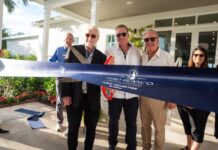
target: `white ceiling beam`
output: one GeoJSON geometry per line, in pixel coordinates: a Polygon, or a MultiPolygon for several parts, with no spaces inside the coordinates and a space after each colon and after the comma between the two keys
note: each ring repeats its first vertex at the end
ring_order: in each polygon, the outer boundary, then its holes
{"type": "Polygon", "coordinates": [[[44,2],[44,6],[51,8],[56,8],[68,5],[79,2],[84,1],[85,0],[48,0],[44,2]]]}
{"type": "Polygon", "coordinates": [[[80,23],[90,23],[90,19],[86,18],[75,13],[73,13],[73,12],[63,8],[56,8],[55,10],[65,16],[69,17],[73,20],[80,23]]]}

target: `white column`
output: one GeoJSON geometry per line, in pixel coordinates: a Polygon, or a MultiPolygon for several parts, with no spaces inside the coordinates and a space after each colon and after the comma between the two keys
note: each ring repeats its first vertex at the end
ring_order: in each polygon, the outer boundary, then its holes
{"type": "Polygon", "coordinates": [[[191,56],[191,54],[195,47],[196,48],[199,44],[198,40],[199,42],[198,38],[199,40],[199,31],[194,29],[195,30],[193,30],[189,33],[191,33],[191,41],[190,52],[189,56],[191,56]]]}
{"type": "Polygon", "coordinates": [[[97,0],[91,0],[91,25],[97,25],[98,23],[98,15],[99,5],[99,1],[97,0]]]}
{"type": "Polygon", "coordinates": [[[170,53],[173,57],[174,61],[175,59],[175,52],[176,46],[175,48],[176,39],[176,35],[175,30],[172,29],[171,34],[171,46],[170,53]]]}
{"type": "Polygon", "coordinates": [[[0,0],[0,49],[2,49],[2,33],[3,19],[3,0],[0,0]]]}
{"type": "MultiPolygon", "coordinates": [[[[215,66],[214,66],[215,68],[217,64],[218,66],[218,32],[216,33],[217,37],[216,46],[215,59],[215,66]]],[[[214,32],[215,32],[215,31],[214,30],[214,32]]]]}
{"type": "Polygon", "coordinates": [[[40,57],[38,60],[41,61],[47,61],[48,52],[49,36],[50,20],[50,10],[51,12],[50,8],[44,7],[44,16],[43,31],[42,45],[42,49],[40,57]]]}

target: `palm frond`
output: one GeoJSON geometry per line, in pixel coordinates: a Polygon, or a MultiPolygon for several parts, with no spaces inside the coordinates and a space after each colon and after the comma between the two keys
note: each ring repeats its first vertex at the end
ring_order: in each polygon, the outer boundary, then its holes
{"type": "Polygon", "coordinates": [[[8,12],[11,13],[12,13],[17,5],[16,4],[13,0],[4,0],[4,3],[7,8],[8,12]]]}
{"type": "MultiPolygon", "coordinates": [[[[4,0],[4,3],[7,8],[8,12],[11,13],[14,11],[16,6],[18,6],[15,4],[17,3],[13,1],[15,0],[4,0]]],[[[22,0],[22,2],[24,5],[28,5],[29,4],[29,0],[22,0]]],[[[20,0],[17,2],[19,3],[20,1],[20,0]]]]}
{"type": "Polygon", "coordinates": [[[29,0],[22,0],[22,1],[24,5],[28,5],[29,4],[29,0]]]}

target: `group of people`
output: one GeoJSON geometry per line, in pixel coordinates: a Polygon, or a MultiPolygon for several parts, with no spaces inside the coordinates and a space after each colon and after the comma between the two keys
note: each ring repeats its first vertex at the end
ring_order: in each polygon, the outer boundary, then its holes
{"type": "MultiPolygon", "coordinates": [[[[74,39],[72,33],[67,33],[64,40],[65,46],[57,48],[54,54],[48,61],[53,62],[80,63],[93,64],[104,64],[108,56],[112,56],[111,65],[131,65],[154,66],[174,66],[174,61],[172,56],[167,52],[161,49],[159,45],[159,40],[158,33],[151,29],[147,30],[144,35],[144,40],[146,52],[141,56],[140,50],[132,45],[128,40],[129,36],[127,25],[120,24],[115,29],[118,45],[106,50],[105,55],[95,47],[99,39],[100,33],[98,28],[94,26],[89,26],[86,31],[85,36],[85,44],[72,46],[74,39]]],[[[154,147],[155,150],[163,150],[165,141],[165,128],[167,109],[172,109],[176,107],[176,104],[147,97],[137,95],[113,89],[109,89],[113,96],[112,100],[108,101],[109,128],[109,135],[108,140],[109,146],[109,150],[115,150],[118,143],[119,121],[122,110],[124,111],[126,130],[125,141],[127,145],[126,150],[135,150],[137,146],[136,134],[137,132],[137,121],[138,109],[139,109],[141,120],[141,126],[142,144],[143,150],[150,150],[152,146],[151,142],[152,130],[151,126],[153,124],[155,132],[154,147]]],[[[65,135],[67,136],[68,150],[76,150],[78,145],[78,137],[80,124],[83,116],[86,130],[85,136],[84,149],[89,150],[93,149],[93,145],[95,137],[97,123],[99,119],[101,106],[101,93],[100,86],[81,81],[63,82],[63,78],[57,78],[56,83],[57,101],[56,103],[58,123],[56,130],[62,132],[64,127],[63,123],[64,119],[63,114],[64,106],[66,109],[68,126],[65,135]]],[[[198,150],[203,140],[207,119],[210,112],[194,108],[188,106],[178,105],[177,107],[183,124],[185,133],[187,136],[187,145],[181,150],[198,150]]],[[[192,53],[187,67],[200,68],[207,68],[208,64],[207,50],[199,46],[192,53]]],[[[218,138],[218,116],[216,113],[215,130],[215,137],[218,138]]],[[[10,131],[0,128],[0,133],[7,133],[10,131]]],[[[2,56],[2,52],[0,50],[0,56],[2,56]]]]}
{"type": "MultiPolygon", "coordinates": [[[[73,42],[73,36],[71,33],[67,33],[65,40],[65,46],[57,49],[49,61],[53,61],[71,63],[104,64],[108,56],[112,56],[112,60],[110,64],[117,65],[131,65],[154,66],[174,66],[174,59],[169,53],[161,49],[159,45],[159,40],[158,33],[151,29],[147,30],[144,35],[144,40],[146,52],[141,56],[140,50],[132,45],[128,40],[129,36],[127,25],[120,24],[115,29],[118,45],[106,50],[105,54],[98,50],[96,47],[100,34],[98,28],[94,26],[89,26],[86,31],[85,36],[85,44],[71,46],[73,42]]],[[[109,135],[108,140],[109,146],[109,150],[115,150],[118,141],[119,123],[120,115],[123,108],[126,126],[126,130],[125,141],[127,145],[126,150],[135,150],[137,145],[136,137],[137,129],[137,121],[138,109],[140,110],[141,124],[142,144],[143,150],[150,150],[152,146],[151,142],[152,130],[151,125],[153,124],[155,130],[154,149],[156,150],[160,150],[164,149],[165,137],[166,110],[176,108],[176,104],[147,97],[137,95],[113,89],[109,89],[113,96],[112,100],[108,101],[109,129],[109,135]]],[[[83,116],[86,129],[84,147],[85,150],[92,150],[95,137],[97,123],[99,118],[101,105],[100,100],[101,92],[99,86],[82,81],[66,82],[60,82],[60,78],[56,80],[57,92],[57,116],[59,120],[58,122],[57,131],[61,131],[63,124],[63,106],[66,107],[68,126],[67,135],[68,137],[67,141],[69,150],[76,150],[78,145],[78,137],[80,124],[83,116]]],[[[209,112],[197,109],[179,105],[178,108],[187,138],[187,145],[181,149],[188,150],[198,150],[203,140],[205,127],[209,112]]],[[[189,62],[188,67],[203,68],[207,67],[208,61],[206,50],[201,47],[197,47],[192,53],[189,62]]]]}

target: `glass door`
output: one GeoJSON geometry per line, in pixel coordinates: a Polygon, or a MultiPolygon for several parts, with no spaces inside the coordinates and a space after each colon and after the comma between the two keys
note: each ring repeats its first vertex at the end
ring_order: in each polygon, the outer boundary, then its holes
{"type": "Polygon", "coordinates": [[[183,62],[182,65],[183,66],[187,66],[190,55],[191,43],[192,34],[191,32],[189,33],[176,33],[175,51],[175,62],[179,56],[180,57],[181,57],[183,62]]]}
{"type": "Polygon", "coordinates": [[[172,35],[171,31],[159,31],[158,33],[159,37],[159,41],[160,47],[161,49],[166,51],[169,52],[170,52],[171,44],[171,40],[170,42],[171,38],[171,33],[172,35]]]}
{"type": "Polygon", "coordinates": [[[199,32],[199,40],[198,38],[199,45],[206,49],[208,53],[208,59],[209,67],[211,67],[212,68],[215,63],[216,50],[217,44],[217,34],[218,32],[216,31],[209,31],[207,32],[199,32]]]}

